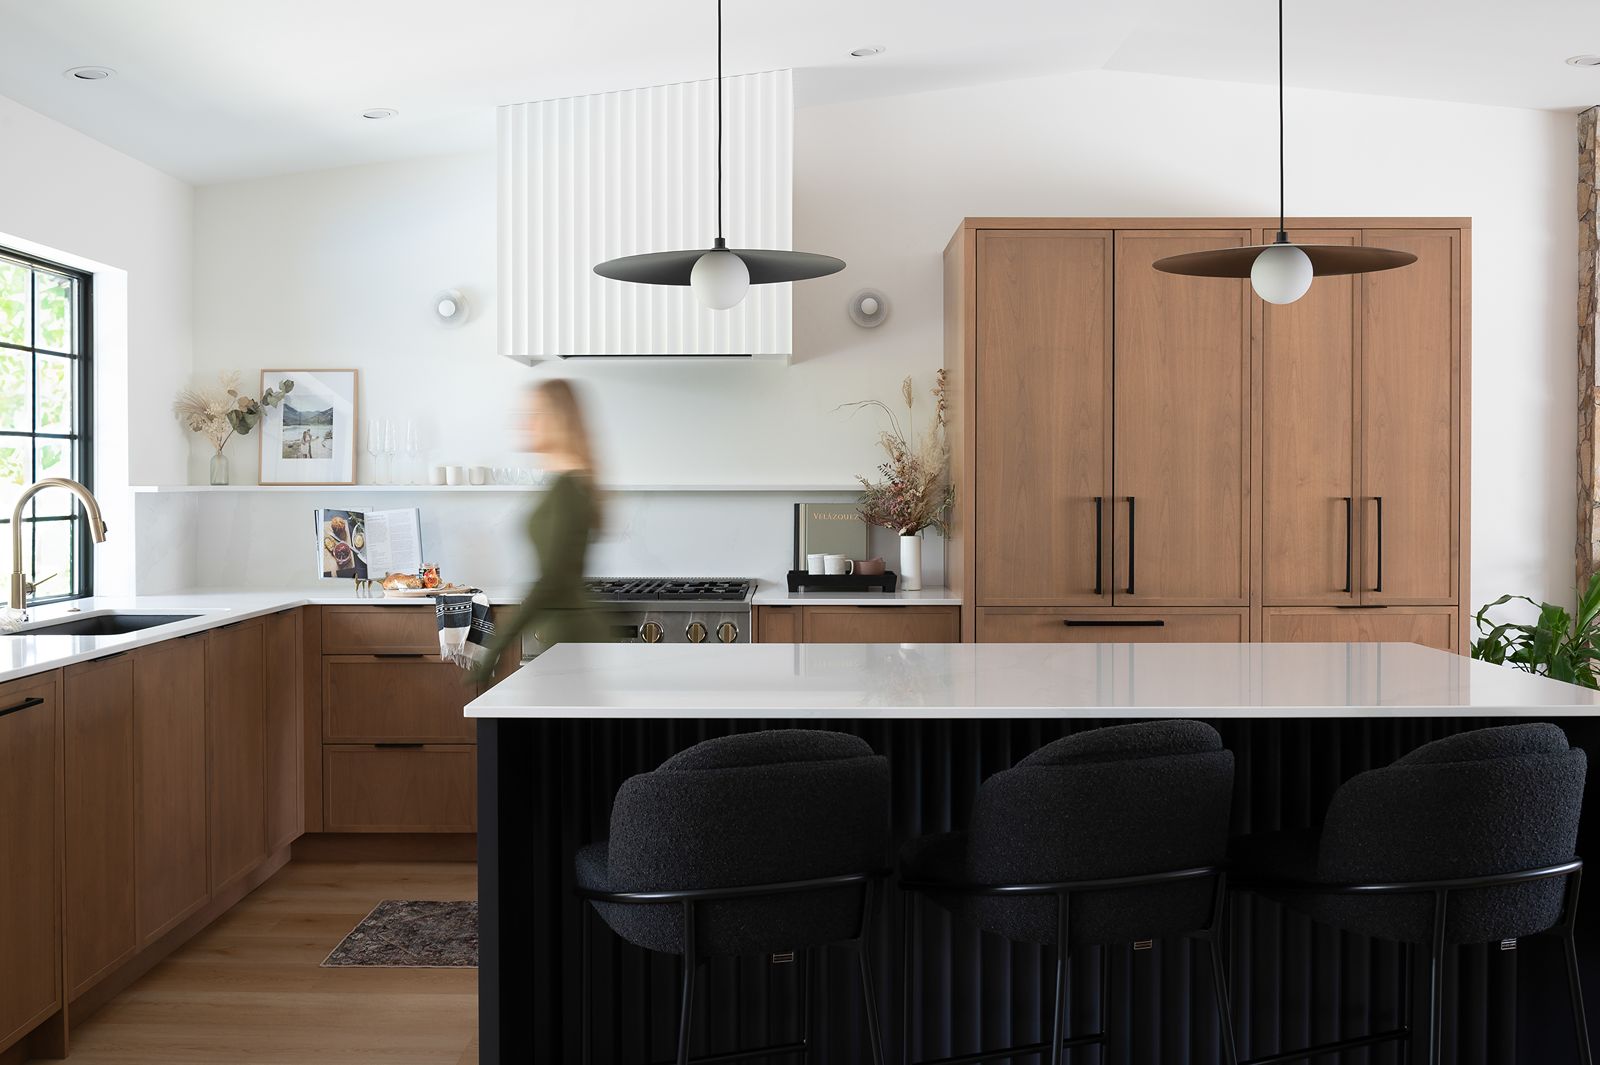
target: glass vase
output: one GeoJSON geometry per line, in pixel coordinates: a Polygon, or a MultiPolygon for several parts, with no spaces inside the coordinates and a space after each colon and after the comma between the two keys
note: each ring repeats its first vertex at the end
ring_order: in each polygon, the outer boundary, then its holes
{"type": "Polygon", "coordinates": [[[229,465],[227,457],[222,451],[218,449],[211,458],[209,466],[209,483],[214,486],[229,485],[229,465]]]}

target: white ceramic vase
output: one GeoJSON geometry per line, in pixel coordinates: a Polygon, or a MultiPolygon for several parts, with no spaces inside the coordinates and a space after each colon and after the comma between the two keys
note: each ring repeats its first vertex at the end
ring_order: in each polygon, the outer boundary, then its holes
{"type": "Polygon", "coordinates": [[[922,540],[920,534],[900,535],[900,563],[897,587],[901,590],[920,590],[922,586],[922,540]]]}

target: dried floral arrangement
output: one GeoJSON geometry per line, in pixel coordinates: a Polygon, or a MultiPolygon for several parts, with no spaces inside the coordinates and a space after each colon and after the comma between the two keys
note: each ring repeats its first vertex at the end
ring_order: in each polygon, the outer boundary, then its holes
{"type": "Polygon", "coordinates": [[[944,533],[955,490],[948,480],[949,445],[946,432],[947,398],[947,373],[941,368],[930,392],[935,402],[932,422],[920,437],[916,436],[914,422],[916,393],[910,375],[902,381],[901,395],[906,409],[904,428],[894,410],[879,400],[867,400],[841,405],[850,409],[876,408],[888,416],[890,428],[879,433],[879,443],[887,457],[878,467],[879,482],[858,477],[863,489],[858,509],[864,522],[894,530],[901,535],[914,535],[929,527],[944,533]]]}
{"type": "Polygon", "coordinates": [[[174,403],[174,412],[187,430],[204,435],[219,454],[234,434],[248,435],[262,417],[265,407],[278,405],[294,386],[294,381],[286,379],[280,382],[278,389],[268,388],[258,400],[238,392],[239,378],[238,373],[221,373],[215,389],[190,388],[182,390],[174,403]]]}

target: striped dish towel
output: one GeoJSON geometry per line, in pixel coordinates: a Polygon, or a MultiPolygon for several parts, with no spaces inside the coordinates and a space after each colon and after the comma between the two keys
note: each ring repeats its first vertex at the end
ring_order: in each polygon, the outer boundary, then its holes
{"type": "Polygon", "coordinates": [[[490,616],[490,605],[487,595],[475,588],[470,594],[449,594],[436,596],[436,612],[440,643],[441,659],[453,662],[462,668],[470,671],[487,662],[490,644],[494,635],[494,628],[490,616]]]}

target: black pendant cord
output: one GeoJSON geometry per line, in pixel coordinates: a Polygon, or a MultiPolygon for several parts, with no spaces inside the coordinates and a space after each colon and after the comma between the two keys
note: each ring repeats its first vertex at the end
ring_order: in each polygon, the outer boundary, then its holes
{"type": "Polygon", "coordinates": [[[1277,243],[1287,243],[1285,228],[1285,195],[1286,179],[1285,156],[1285,133],[1284,58],[1284,29],[1283,0],[1278,0],[1278,87],[1280,178],[1280,223],[1277,239],[1277,243]]]}
{"type": "Polygon", "coordinates": [[[725,246],[723,227],[723,32],[722,24],[723,10],[723,0],[717,0],[717,149],[716,167],[717,175],[717,234],[715,247],[720,248],[725,246]]]}

